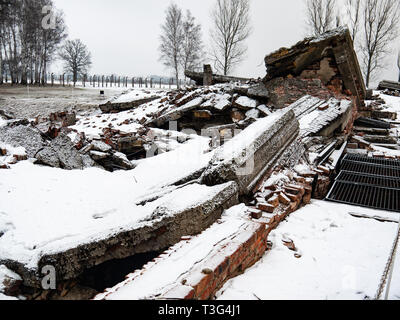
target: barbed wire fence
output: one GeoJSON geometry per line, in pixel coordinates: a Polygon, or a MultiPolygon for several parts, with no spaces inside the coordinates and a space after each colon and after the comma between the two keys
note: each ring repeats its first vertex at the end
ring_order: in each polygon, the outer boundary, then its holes
{"type": "MultiPolygon", "coordinates": [[[[133,77],[114,75],[82,75],[78,76],[77,81],[74,83],[72,74],[62,74],[48,73],[43,81],[35,83],[31,81],[28,81],[28,85],[43,86],[61,86],[66,87],[77,86],[85,88],[150,88],[171,89],[177,87],[177,82],[175,78],[153,76],[145,77],[133,77]]],[[[192,83],[192,81],[185,79],[179,79],[178,82],[181,87],[192,83]]],[[[8,81],[6,75],[4,83],[12,83],[8,81]]]]}

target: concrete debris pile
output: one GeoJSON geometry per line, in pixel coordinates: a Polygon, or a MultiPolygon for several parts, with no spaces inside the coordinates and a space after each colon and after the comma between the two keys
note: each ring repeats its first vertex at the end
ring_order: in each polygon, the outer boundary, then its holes
{"type": "Polygon", "coordinates": [[[36,117],[34,124],[37,129],[44,135],[52,139],[56,138],[58,136],[62,129],[76,124],[76,116],[75,112],[59,112],[50,114],[48,118],[36,117]]]}
{"type": "Polygon", "coordinates": [[[264,105],[262,99],[258,99],[255,95],[249,96],[248,91],[249,85],[244,85],[227,84],[195,89],[190,89],[176,91],[169,93],[166,103],[166,109],[157,117],[153,120],[149,121],[147,125],[163,128],[171,121],[178,121],[178,130],[193,129],[200,133],[202,129],[214,128],[218,129],[227,125],[232,125],[243,129],[256,120],[271,114],[271,109],[264,105]]]}
{"type": "Polygon", "coordinates": [[[11,164],[16,164],[18,161],[27,160],[27,156],[25,148],[21,147],[16,148],[8,144],[2,143],[0,143],[0,169],[9,169],[11,164]]]}
{"type": "MultiPolygon", "coordinates": [[[[384,101],[368,92],[373,100],[364,105],[366,91],[348,29],[337,29],[320,37],[305,39],[291,48],[283,48],[265,58],[267,76],[262,80],[219,77],[206,65],[203,73],[185,73],[203,87],[190,87],[174,91],[141,90],[132,89],[103,105],[91,115],[56,114],[45,121],[37,120],[34,124],[0,125],[1,160],[19,154],[12,148],[23,147],[26,153],[21,157],[36,158],[36,163],[64,169],[79,169],[95,166],[111,171],[122,169],[127,171],[107,177],[122,179],[124,192],[123,206],[114,203],[107,212],[93,213],[89,218],[84,211],[76,218],[82,223],[91,223],[82,236],[77,225],[59,238],[62,245],[54,246],[50,240],[38,249],[29,247],[23,256],[15,256],[12,248],[0,253],[0,262],[22,276],[24,285],[34,289],[29,299],[50,299],[73,295],[83,274],[94,267],[115,259],[121,260],[135,255],[170,249],[139,272],[130,274],[124,282],[100,295],[96,299],[178,299],[209,299],[229,279],[255,263],[269,247],[268,234],[291,213],[310,202],[311,198],[322,199],[326,196],[339,163],[346,149],[374,150],[373,144],[389,147],[392,124],[367,118],[385,115],[380,107],[384,101]],[[47,265],[56,265],[60,289],[44,296],[40,286],[40,270],[47,265]],[[183,259],[182,265],[170,267],[170,259],[183,259]],[[170,159],[177,155],[187,161],[178,165],[170,159]],[[172,276],[161,279],[162,270],[170,272],[172,276]],[[365,113],[353,127],[359,111],[365,113]],[[201,242],[205,250],[193,250],[201,242]],[[147,284],[153,280],[157,287],[147,284]]],[[[95,169],[81,172],[87,177],[95,169]]],[[[111,173],[96,170],[98,175],[111,173]]],[[[297,259],[302,255],[294,250],[297,259]]],[[[5,238],[0,235],[0,244],[5,238]]]]}
{"type": "Polygon", "coordinates": [[[397,96],[395,97],[400,97],[400,82],[398,82],[383,80],[385,81],[381,81],[378,86],[378,90],[382,90],[383,92],[381,93],[388,95],[397,96]]]}
{"type": "Polygon", "coordinates": [[[347,152],[353,154],[369,155],[375,157],[384,157],[389,159],[400,158],[400,149],[399,128],[397,120],[398,114],[395,109],[388,108],[385,98],[380,97],[380,94],[376,95],[369,94],[366,106],[360,110],[359,114],[360,116],[355,122],[354,129],[347,148],[347,152]]]}
{"type": "Polygon", "coordinates": [[[307,94],[326,99],[330,97],[351,96],[355,97],[357,106],[362,106],[366,91],[356,54],[353,47],[353,43],[348,29],[340,28],[318,37],[308,38],[289,48],[282,48],[266,57],[265,62],[267,69],[267,75],[264,80],[265,85],[276,107],[285,107],[307,94]]]}

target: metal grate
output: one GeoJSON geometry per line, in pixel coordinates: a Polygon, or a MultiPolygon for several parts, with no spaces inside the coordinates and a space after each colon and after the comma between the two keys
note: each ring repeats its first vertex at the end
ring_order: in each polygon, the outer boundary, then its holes
{"type": "Polygon", "coordinates": [[[342,182],[349,182],[357,184],[363,184],[371,186],[375,186],[387,188],[400,189],[400,179],[392,178],[381,176],[358,173],[346,171],[341,171],[336,180],[342,182]]]}
{"type": "Polygon", "coordinates": [[[349,182],[336,181],[328,196],[327,200],[341,203],[358,205],[376,209],[400,212],[400,189],[391,189],[361,184],[356,184],[349,182]]]}
{"type": "Polygon", "coordinates": [[[356,155],[346,155],[341,164],[341,171],[337,177],[333,186],[327,197],[327,200],[341,203],[357,205],[377,209],[400,212],[400,161],[365,157],[356,155]]]}
{"type": "Polygon", "coordinates": [[[344,158],[343,160],[356,161],[366,163],[382,165],[387,166],[400,167],[400,161],[398,160],[375,158],[363,156],[352,154],[347,154],[344,158]]]}
{"type": "Polygon", "coordinates": [[[400,167],[398,168],[390,166],[385,166],[376,164],[364,163],[356,161],[343,160],[341,164],[341,170],[343,170],[362,173],[372,175],[400,178],[400,167]]]}

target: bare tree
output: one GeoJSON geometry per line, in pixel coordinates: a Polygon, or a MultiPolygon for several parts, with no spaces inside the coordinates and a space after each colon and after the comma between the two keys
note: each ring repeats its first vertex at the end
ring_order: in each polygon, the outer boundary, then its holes
{"type": "Polygon", "coordinates": [[[354,43],[357,39],[357,36],[359,32],[360,26],[360,22],[362,18],[362,0],[346,0],[345,7],[346,5],[346,12],[348,20],[348,27],[349,27],[354,43]]]}
{"type": "Polygon", "coordinates": [[[193,70],[199,66],[201,62],[203,53],[202,36],[201,29],[201,25],[195,23],[195,19],[192,15],[189,9],[186,14],[185,20],[183,23],[183,29],[184,39],[183,43],[182,52],[181,63],[184,71],[187,70],[193,70]]]}
{"type": "Polygon", "coordinates": [[[361,50],[363,71],[366,81],[366,86],[369,87],[370,82],[376,71],[384,67],[384,58],[390,51],[391,44],[397,37],[399,33],[400,11],[400,0],[365,0],[364,14],[363,19],[363,33],[361,41],[361,50]]]}
{"type": "Polygon", "coordinates": [[[45,84],[47,65],[54,59],[57,47],[66,36],[66,28],[62,11],[56,10],[52,0],[0,0],[1,9],[0,14],[0,61],[2,59],[0,75],[6,68],[13,84],[19,83],[24,84],[28,84],[28,73],[32,82],[45,84]],[[54,19],[54,25],[49,28],[44,28],[42,22],[46,14],[42,13],[44,8],[48,9],[54,19]],[[35,74],[35,80],[32,79],[35,74]]]}
{"type": "Polygon", "coordinates": [[[64,45],[60,51],[59,56],[64,62],[64,68],[67,72],[71,72],[73,75],[73,82],[75,87],[79,74],[85,74],[90,67],[92,63],[91,58],[91,54],[85,44],[83,44],[81,40],[77,39],[75,40],[68,40],[64,45]]]}
{"type": "Polygon", "coordinates": [[[334,28],[336,23],[336,25],[340,23],[338,15],[336,13],[336,0],[306,0],[306,8],[307,18],[306,22],[310,29],[310,31],[313,35],[317,36],[326,32],[334,28]]]}
{"type": "Polygon", "coordinates": [[[171,4],[166,11],[166,19],[162,27],[162,33],[160,37],[161,44],[159,48],[160,54],[160,59],[164,64],[165,66],[174,70],[177,86],[179,89],[179,76],[180,64],[182,53],[184,38],[182,11],[178,8],[176,4],[171,4]]]}
{"type": "Polygon", "coordinates": [[[212,12],[213,23],[214,27],[211,32],[211,36],[213,40],[212,53],[214,60],[214,65],[217,70],[225,75],[229,74],[237,64],[242,61],[247,51],[247,48],[244,43],[247,40],[251,33],[250,18],[250,4],[249,0],[217,0],[216,4],[212,12]]]}

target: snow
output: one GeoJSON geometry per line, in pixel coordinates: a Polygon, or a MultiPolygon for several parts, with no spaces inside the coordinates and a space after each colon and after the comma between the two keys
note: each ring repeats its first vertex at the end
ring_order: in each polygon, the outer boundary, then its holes
{"type": "Polygon", "coordinates": [[[0,265],[0,294],[4,289],[4,280],[8,279],[6,278],[18,280],[22,280],[22,278],[17,274],[10,270],[6,267],[4,265],[0,265]]]}
{"type": "Polygon", "coordinates": [[[260,111],[256,109],[252,109],[250,110],[245,114],[247,118],[249,118],[258,119],[260,116],[260,111]]]}
{"type": "Polygon", "coordinates": [[[322,113],[318,110],[314,110],[314,111],[304,116],[299,120],[300,128],[302,130],[304,130],[310,127],[310,126],[321,114],[322,113]]]}
{"type": "Polygon", "coordinates": [[[254,152],[251,148],[256,146],[250,144],[260,138],[264,133],[268,131],[268,128],[273,126],[277,120],[279,120],[288,110],[281,110],[274,113],[270,116],[259,120],[254,123],[248,127],[239,134],[234,137],[226,143],[220,148],[216,154],[216,158],[224,162],[231,162],[233,158],[236,159],[243,157],[243,152],[249,153],[254,152]]]}
{"type": "MultiPolygon", "coordinates": [[[[367,213],[380,216],[380,211],[320,201],[312,201],[311,204],[295,212],[270,235],[270,239],[274,244],[272,250],[264,256],[262,260],[243,274],[227,282],[218,294],[218,299],[223,300],[257,299],[266,300],[284,299],[315,300],[335,299],[354,300],[374,297],[397,231],[397,224],[353,217],[348,212],[367,213]],[[284,246],[282,241],[285,237],[294,241],[301,258],[294,258],[294,252],[284,246]]],[[[393,288],[398,288],[400,284],[398,276],[394,278],[393,288]]],[[[394,289],[393,295],[398,294],[398,289],[394,289]]]]}
{"type": "Polygon", "coordinates": [[[269,116],[270,115],[272,114],[271,110],[265,105],[261,105],[257,107],[257,109],[264,113],[264,114],[269,116]]]}
{"type": "Polygon", "coordinates": [[[136,206],[139,201],[152,195],[167,193],[177,188],[170,185],[206,167],[213,153],[206,152],[209,148],[209,138],[198,137],[181,145],[177,150],[140,161],[134,170],[110,173],[97,168],[73,171],[37,166],[30,161],[22,161],[1,173],[0,188],[0,199],[8,199],[0,202],[0,230],[6,231],[0,239],[0,259],[13,259],[24,263],[29,267],[35,267],[43,253],[56,252],[84,243],[101,239],[121,230],[135,227],[139,221],[144,220],[151,215],[156,201],[147,206],[136,206]]]}
{"type": "MultiPolygon", "coordinates": [[[[5,288],[4,287],[4,279],[5,281],[8,277],[9,278],[17,280],[22,280],[22,278],[17,274],[7,268],[3,265],[0,265],[0,301],[9,300],[18,300],[17,298],[4,295],[2,292],[5,288]]],[[[1,233],[1,229],[0,231],[1,233]]]]}
{"type": "Polygon", "coordinates": [[[379,91],[378,93],[383,100],[385,100],[386,104],[385,111],[393,112],[397,112],[398,114],[398,119],[400,119],[400,97],[393,96],[384,94],[379,91]]]}
{"type": "Polygon", "coordinates": [[[391,300],[400,300],[400,245],[397,250],[396,259],[394,263],[393,275],[392,279],[388,298],[391,300]]]}
{"type": "Polygon", "coordinates": [[[256,108],[257,106],[257,101],[253,100],[254,99],[249,98],[246,96],[241,96],[234,102],[237,104],[244,107],[249,108],[256,108]]]}
{"type": "Polygon", "coordinates": [[[220,98],[216,104],[215,104],[214,108],[221,111],[225,110],[225,109],[231,105],[231,102],[229,100],[230,96],[226,94],[224,97],[220,98]]]}
{"type": "Polygon", "coordinates": [[[0,116],[0,127],[4,126],[8,123],[5,119],[4,121],[0,116]]]}
{"type": "Polygon", "coordinates": [[[145,90],[141,89],[131,89],[119,96],[109,101],[114,104],[119,103],[127,103],[145,99],[152,98],[159,95],[164,93],[165,91],[156,90],[152,89],[145,90]]]}
{"type": "Polygon", "coordinates": [[[15,301],[20,300],[14,297],[7,296],[1,293],[0,294],[0,301],[15,301]]]}

